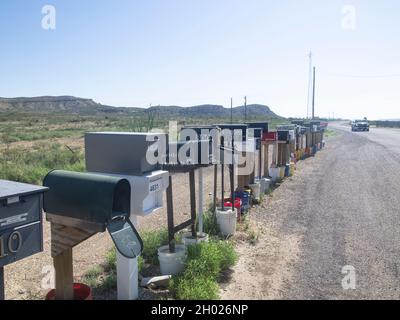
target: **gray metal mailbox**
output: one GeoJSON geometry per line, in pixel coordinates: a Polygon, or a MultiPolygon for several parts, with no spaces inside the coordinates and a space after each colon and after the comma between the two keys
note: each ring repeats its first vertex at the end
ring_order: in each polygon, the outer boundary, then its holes
{"type": "Polygon", "coordinates": [[[4,299],[3,267],[7,265],[37,253],[43,251],[42,213],[42,194],[49,189],[47,188],[9,181],[4,180],[0,180],[0,300],[4,299]]]}
{"type": "Polygon", "coordinates": [[[148,172],[153,171],[158,169],[158,164],[150,164],[146,158],[147,152],[150,146],[154,144],[158,139],[162,139],[166,142],[166,134],[162,133],[145,133],[123,132],[94,132],[85,134],[85,151],[86,167],[88,171],[93,172],[107,173],[129,175],[141,175],[148,172]]]}
{"type": "Polygon", "coordinates": [[[47,188],[9,181],[0,180],[0,267],[24,258],[31,255],[42,251],[42,195],[47,189],[47,188]]]}
{"type": "Polygon", "coordinates": [[[95,174],[91,173],[80,173],[56,170],[49,173],[44,179],[43,184],[51,189],[44,195],[44,209],[46,213],[79,221],[84,225],[86,223],[91,223],[99,226],[101,231],[108,230],[115,244],[118,251],[124,256],[128,258],[134,258],[140,254],[143,246],[142,241],[135,228],[129,220],[130,212],[131,189],[129,181],[125,179],[108,175],[95,174]]]}

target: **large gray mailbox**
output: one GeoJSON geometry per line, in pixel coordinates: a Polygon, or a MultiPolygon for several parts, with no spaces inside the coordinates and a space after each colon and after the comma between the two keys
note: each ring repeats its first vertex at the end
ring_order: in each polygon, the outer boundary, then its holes
{"type": "Polygon", "coordinates": [[[42,195],[48,188],[10,181],[0,180],[0,299],[4,299],[3,278],[3,268],[4,266],[32,255],[43,250],[42,221],[42,195]]]}
{"type": "Polygon", "coordinates": [[[118,174],[137,176],[152,171],[157,170],[158,163],[149,163],[146,157],[148,149],[159,139],[163,139],[166,143],[166,135],[162,133],[144,133],[122,132],[95,132],[93,133],[86,133],[85,138],[85,154],[87,171],[96,172],[118,174]]]}

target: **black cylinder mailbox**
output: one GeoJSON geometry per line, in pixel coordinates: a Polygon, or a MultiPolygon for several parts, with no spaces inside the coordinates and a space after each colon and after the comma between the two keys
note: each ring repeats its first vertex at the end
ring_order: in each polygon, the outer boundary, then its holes
{"type": "Polygon", "coordinates": [[[132,224],[129,219],[130,213],[131,190],[130,183],[125,179],[118,177],[107,175],[88,173],[82,173],[56,170],[49,173],[43,181],[43,185],[51,189],[44,197],[44,210],[48,215],[65,217],[64,221],[73,221],[74,226],[79,226],[80,221],[83,226],[87,222],[100,226],[102,231],[108,230],[115,244],[118,251],[124,256],[128,258],[134,258],[140,254],[143,246],[141,238],[132,224]]]}

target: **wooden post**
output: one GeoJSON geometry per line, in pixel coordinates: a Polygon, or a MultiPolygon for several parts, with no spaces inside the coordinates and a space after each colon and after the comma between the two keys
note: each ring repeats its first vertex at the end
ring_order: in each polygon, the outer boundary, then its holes
{"type": "Polygon", "coordinates": [[[54,215],[47,213],[47,219],[51,224],[51,255],[53,259],[56,277],[55,282],[56,300],[74,300],[73,281],[73,263],[72,248],[99,232],[103,232],[104,230],[102,225],[80,220],[73,218],[54,215]]]}
{"type": "Polygon", "coordinates": [[[268,177],[269,175],[269,144],[267,143],[263,143],[264,159],[263,163],[264,167],[264,172],[263,170],[264,177],[268,177]]]}
{"type": "Polygon", "coordinates": [[[4,300],[5,298],[4,280],[4,267],[0,267],[0,300],[4,300]]]}
{"type": "Polygon", "coordinates": [[[73,281],[73,269],[72,252],[72,248],[69,248],[53,258],[53,261],[55,269],[56,300],[74,300],[73,281]]]}

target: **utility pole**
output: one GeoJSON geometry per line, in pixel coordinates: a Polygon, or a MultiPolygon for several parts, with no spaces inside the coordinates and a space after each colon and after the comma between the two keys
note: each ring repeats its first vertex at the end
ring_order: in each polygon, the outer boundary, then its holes
{"type": "Polygon", "coordinates": [[[233,122],[233,98],[231,98],[231,125],[233,122]]]}
{"type": "Polygon", "coordinates": [[[309,79],[308,84],[307,101],[307,119],[309,118],[309,114],[310,98],[311,85],[312,67],[312,52],[310,51],[308,55],[309,59],[309,79]]]}
{"type": "Polygon", "coordinates": [[[316,74],[316,69],[317,68],[313,67],[313,89],[312,106],[312,118],[314,121],[315,117],[315,84],[316,76],[315,78],[316,74]]]}
{"type": "Polygon", "coordinates": [[[245,121],[247,121],[247,96],[245,96],[244,99],[245,103],[244,101],[245,116],[245,121]]]}

